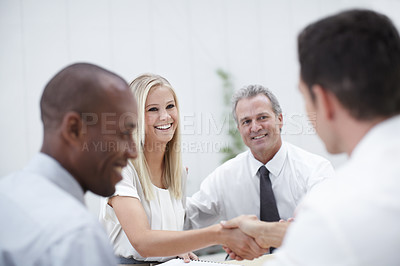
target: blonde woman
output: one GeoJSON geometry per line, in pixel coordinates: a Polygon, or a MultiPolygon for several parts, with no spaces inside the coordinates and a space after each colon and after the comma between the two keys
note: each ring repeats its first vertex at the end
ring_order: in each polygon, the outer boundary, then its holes
{"type": "Polygon", "coordinates": [[[176,95],[170,83],[163,77],[152,74],[145,74],[136,78],[130,85],[138,103],[138,125],[133,137],[138,145],[138,158],[130,163],[122,172],[123,179],[116,187],[116,192],[112,197],[105,199],[101,206],[100,219],[106,229],[120,263],[138,263],[152,261],[165,261],[173,257],[180,256],[187,261],[198,258],[191,251],[211,245],[222,244],[237,250],[245,258],[253,258],[259,256],[266,251],[257,246],[253,239],[246,236],[236,229],[231,230],[222,228],[219,224],[198,230],[182,231],[183,227],[185,211],[185,194],[186,172],[182,164],[180,144],[179,113],[179,107],[176,95]]]}

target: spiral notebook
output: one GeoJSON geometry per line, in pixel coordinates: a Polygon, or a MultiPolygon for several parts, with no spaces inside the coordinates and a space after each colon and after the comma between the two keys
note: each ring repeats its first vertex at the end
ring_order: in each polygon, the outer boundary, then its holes
{"type": "Polygon", "coordinates": [[[238,264],[221,263],[217,262],[200,260],[196,261],[196,260],[191,261],[188,263],[186,263],[182,260],[184,259],[176,258],[178,259],[173,259],[163,263],[162,263],[157,266],[219,266],[238,266],[238,264]]]}

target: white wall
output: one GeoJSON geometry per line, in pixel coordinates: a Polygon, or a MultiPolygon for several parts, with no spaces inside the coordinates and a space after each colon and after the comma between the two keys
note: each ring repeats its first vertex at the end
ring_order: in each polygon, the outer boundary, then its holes
{"type": "MultiPolygon", "coordinates": [[[[347,8],[360,7],[370,8],[385,13],[400,26],[400,0],[363,1],[351,0],[312,0],[308,1],[292,0],[116,0],[0,0],[0,123],[1,127],[0,176],[20,168],[39,150],[42,139],[39,105],[41,93],[47,81],[65,65],[79,61],[85,61],[101,65],[118,73],[128,81],[144,72],[153,72],[165,76],[176,89],[180,101],[183,126],[184,162],[189,168],[188,194],[197,190],[201,181],[220,163],[221,155],[218,150],[226,140],[227,125],[223,124],[222,84],[216,73],[216,68],[222,68],[232,74],[236,88],[253,83],[263,84],[275,92],[284,110],[286,125],[282,137],[304,148],[327,157],[337,166],[345,160],[345,156],[332,156],[327,154],[306,118],[301,97],[297,89],[298,64],[296,56],[296,38],[299,31],[307,24],[321,17],[347,8]]],[[[87,198],[90,208],[96,213],[97,205],[96,198],[90,194],[87,198]]]]}

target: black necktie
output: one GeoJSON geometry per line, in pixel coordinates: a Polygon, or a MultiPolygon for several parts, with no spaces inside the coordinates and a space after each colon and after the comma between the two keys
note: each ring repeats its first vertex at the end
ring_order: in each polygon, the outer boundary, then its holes
{"type": "Polygon", "coordinates": [[[269,177],[269,172],[265,166],[261,166],[259,170],[260,176],[260,220],[270,222],[279,221],[280,219],[272,187],[271,181],[269,177]]]}
{"type": "MultiPolygon", "coordinates": [[[[279,214],[277,207],[276,202],[273,191],[268,169],[264,166],[259,167],[260,185],[260,220],[262,221],[273,222],[281,220],[279,214]]],[[[270,249],[271,254],[274,249],[272,246],[270,249]]]]}

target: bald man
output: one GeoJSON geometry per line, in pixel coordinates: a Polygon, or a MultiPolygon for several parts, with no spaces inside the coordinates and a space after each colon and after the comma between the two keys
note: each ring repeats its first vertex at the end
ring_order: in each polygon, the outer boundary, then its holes
{"type": "Polygon", "coordinates": [[[137,122],[137,104],[126,82],[115,74],[95,65],[81,63],[67,66],[52,78],[45,88],[40,102],[41,116],[44,128],[44,138],[41,150],[28,164],[24,169],[0,179],[1,240],[0,245],[0,265],[115,265],[116,263],[111,247],[103,230],[96,220],[86,209],[84,203],[84,192],[89,191],[102,196],[111,196],[115,191],[115,184],[122,179],[120,172],[128,160],[136,157],[136,149],[132,134],[137,122]]]}

